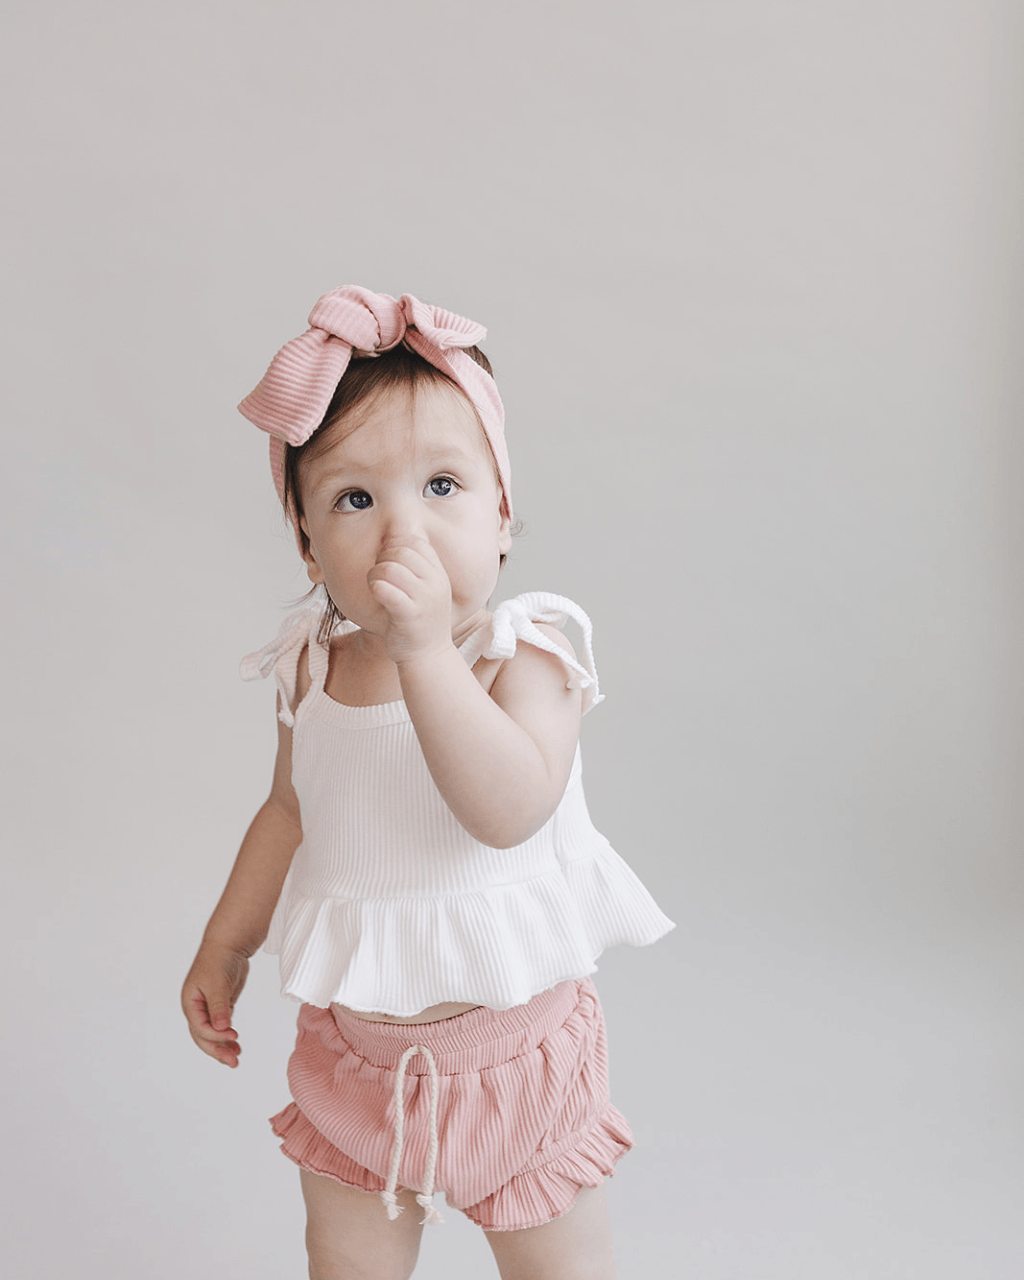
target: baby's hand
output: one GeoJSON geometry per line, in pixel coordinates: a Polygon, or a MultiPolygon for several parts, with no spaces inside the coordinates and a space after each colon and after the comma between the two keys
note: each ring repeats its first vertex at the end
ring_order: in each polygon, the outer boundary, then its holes
{"type": "Polygon", "coordinates": [[[397,664],[451,648],[452,612],[451,584],[441,561],[427,539],[419,533],[403,539],[391,539],[383,545],[367,578],[371,593],[388,615],[388,624],[383,637],[388,657],[397,664]]]}
{"type": "Polygon", "coordinates": [[[248,976],[249,961],[245,954],[203,943],[183,986],[181,1001],[192,1038],[203,1052],[230,1067],[236,1067],[241,1049],[236,1032],[230,1024],[233,1008],[248,976]]]}

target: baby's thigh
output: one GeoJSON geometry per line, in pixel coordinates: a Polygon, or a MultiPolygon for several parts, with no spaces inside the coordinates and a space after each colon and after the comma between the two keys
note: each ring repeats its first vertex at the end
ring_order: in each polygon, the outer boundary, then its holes
{"type": "Polygon", "coordinates": [[[404,1210],[396,1220],[389,1220],[379,1195],[342,1184],[331,1178],[300,1170],[307,1215],[306,1239],[310,1280],[409,1280],[416,1263],[422,1229],[420,1222],[422,1214],[412,1191],[398,1192],[398,1202],[404,1210]]]}
{"type": "Polygon", "coordinates": [[[502,1280],[614,1280],[615,1276],[605,1183],[595,1188],[583,1187],[574,1205],[566,1214],[540,1226],[512,1231],[488,1231],[486,1235],[497,1262],[502,1280]]]}

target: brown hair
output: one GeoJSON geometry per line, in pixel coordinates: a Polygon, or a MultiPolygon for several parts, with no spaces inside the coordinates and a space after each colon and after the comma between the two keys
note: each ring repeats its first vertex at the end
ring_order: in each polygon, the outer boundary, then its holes
{"type": "MultiPolygon", "coordinates": [[[[299,446],[285,445],[283,464],[285,509],[294,513],[294,523],[303,553],[309,550],[308,538],[298,522],[303,513],[299,468],[304,457],[314,458],[325,448],[331,428],[358,406],[393,388],[402,387],[413,389],[425,383],[445,384],[464,394],[455,382],[429,362],[402,343],[374,358],[353,358],[341,378],[321,423],[307,440],[299,446]]],[[[343,616],[327,593],[327,604],[317,637],[319,643],[326,643],[343,616]]],[[[477,346],[462,349],[490,375],[492,370],[489,360],[477,346]]]]}

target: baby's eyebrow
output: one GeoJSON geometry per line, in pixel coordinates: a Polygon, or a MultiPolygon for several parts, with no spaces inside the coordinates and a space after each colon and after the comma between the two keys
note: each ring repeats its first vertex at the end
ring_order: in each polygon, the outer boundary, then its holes
{"type": "Polygon", "coordinates": [[[325,487],[331,487],[337,484],[340,478],[351,476],[358,469],[348,465],[341,465],[321,474],[311,485],[311,491],[316,492],[325,487]]]}
{"type": "Polygon", "coordinates": [[[428,449],[424,453],[425,460],[432,463],[438,460],[455,459],[460,461],[471,460],[475,457],[475,452],[458,443],[453,443],[428,449]]]}
{"type": "Polygon", "coordinates": [[[374,482],[373,468],[351,463],[342,463],[322,473],[313,480],[312,476],[307,482],[306,492],[311,496],[318,494],[325,490],[348,488],[361,488],[374,482]]]}

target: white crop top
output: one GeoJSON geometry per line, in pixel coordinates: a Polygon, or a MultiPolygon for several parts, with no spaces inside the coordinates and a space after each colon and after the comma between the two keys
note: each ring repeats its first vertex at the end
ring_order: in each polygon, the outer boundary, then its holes
{"type": "MultiPolygon", "coordinates": [[[[335,1001],[359,1011],[411,1016],[438,1002],[466,1002],[505,1010],[561,982],[594,972],[596,958],[610,944],[650,944],[673,927],[626,864],[592,825],[584,799],[578,748],[563,798],[547,823],[524,843],[501,850],[476,841],[455,819],[432,780],[404,701],[368,706],[344,706],[325,694],[329,650],[315,641],[321,612],[306,608],[285,619],[275,640],[241,662],[242,678],[256,679],[274,672],[282,698],[281,721],[293,725],[293,784],[299,800],[303,834],[273,916],[264,949],[280,956],[283,994],[323,1007],[335,1001]],[[293,713],[298,661],[307,644],[312,687],[293,713]]],[[[511,658],[519,641],[556,653],[570,670],[569,687],[581,687],[585,711],[601,700],[592,652],[590,619],[574,602],[550,593],[527,593],[498,605],[489,623],[472,633],[459,649],[471,666],[481,656],[511,658]],[[584,629],[584,652],[579,662],[533,625],[539,621],[562,627],[570,616],[584,629]]]]}

